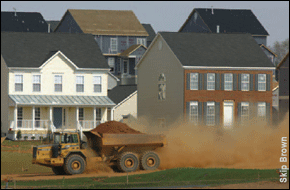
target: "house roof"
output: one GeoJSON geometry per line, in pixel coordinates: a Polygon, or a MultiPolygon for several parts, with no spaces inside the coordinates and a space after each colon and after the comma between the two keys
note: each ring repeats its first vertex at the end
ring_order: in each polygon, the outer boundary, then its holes
{"type": "Polygon", "coordinates": [[[147,38],[147,41],[153,41],[153,40],[156,35],[155,31],[154,30],[151,25],[152,24],[142,24],[145,29],[149,35],[147,38]]]}
{"type": "Polygon", "coordinates": [[[137,36],[148,36],[148,34],[137,18],[133,11],[127,10],[90,10],[72,9],[68,9],[67,12],[69,12],[77,23],[81,29],[85,33],[89,33],[95,35],[116,35],[137,36]]]}
{"type": "Polygon", "coordinates": [[[112,106],[116,105],[107,96],[79,96],[59,95],[9,95],[9,96],[16,104],[21,105],[59,105],[57,106],[64,105],[87,106],[97,105],[98,106],[112,106]]]}
{"type": "Polygon", "coordinates": [[[46,21],[48,25],[49,23],[50,25],[51,32],[54,32],[55,28],[57,27],[60,22],[61,21],[56,21],[52,20],[48,21],[49,20],[46,21]]]}
{"type": "Polygon", "coordinates": [[[205,33],[188,33],[166,32],[161,32],[160,34],[164,39],[183,66],[195,66],[218,67],[274,67],[274,66],[250,34],[227,34],[205,33]]]}
{"type": "Polygon", "coordinates": [[[81,68],[100,68],[105,69],[109,68],[109,67],[97,44],[94,39],[94,36],[89,34],[79,34],[57,33],[33,33],[5,32],[1,32],[1,53],[8,67],[27,67],[38,68],[57,52],[60,51],[78,67],[81,68]]]}
{"type": "Polygon", "coordinates": [[[16,16],[15,17],[15,12],[8,12],[4,11],[3,13],[1,10],[1,31],[12,32],[48,32],[48,26],[41,13],[33,12],[16,12],[16,16]]]}
{"type": "Polygon", "coordinates": [[[249,9],[213,9],[213,15],[212,13],[212,9],[200,8],[195,8],[191,13],[188,18],[182,26],[179,31],[181,31],[186,24],[188,22],[192,19],[191,18],[195,11],[199,14],[204,22],[209,28],[211,32],[216,33],[216,29],[218,24],[220,27],[220,33],[235,33],[240,32],[245,33],[249,33],[253,35],[269,35],[265,28],[263,26],[259,21],[252,11],[249,9]]]}
{"type": "Polygon", "coordinates": [[[265,48],[265,49],[276,57],[278,56],[271,50],[263,44],[260,45],[261,48],[265,48]]]}
{"type": "Polygon", "coordinates": [[[277,69],[279,69],[289,56],[289,50],[288,52],[277,66],[277,69]]]}
{"type": "Polygon", "coordinates": [[[137,91],[137,85],[135,84],[133,85],[119,85],[114,88],[113,89],[108,91],[108,96],[115,104],[119,104],[121,102],[129,96],[136,91],[137,91]]]}
{"type": "Polygon", "coordinates": [[[130,47],[120,54],[118,55],[122,57],[127,57],[139,48],[142,47],[146,49],[147,49],[144,45],[140,44],[136,44],[131,46],[130,47]]]}

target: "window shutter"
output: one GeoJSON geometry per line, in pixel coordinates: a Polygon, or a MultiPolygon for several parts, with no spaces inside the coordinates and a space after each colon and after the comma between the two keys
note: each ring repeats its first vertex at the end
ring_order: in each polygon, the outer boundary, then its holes
{"type": "Polygon", "coordinates": [[[206,125],[207,115],[207,102],[203,102],[203,116],[204,120],[203,118],[203,124],[206,125]]]}
{"type": "Polygon", "coordinates": [[[187,73],[187,82],[186,80],[187,84],[187,88],[185,89],[190,90],[190,73],[187,73]]]}
{"type": "Polygon", "coordinates": [[[241,120],[241,103],[240,101],[237,105],[237,110],[238,108],[237,112],[238,110],[238,116],[237,120],[240,124],[241,120]]]}
{"type": "Polygon", "coordinates": [[[242,74],[238,74],[238,90],[241,91],[241,78],[242,74]]]}
{"type": "Polygon", "coordinates": [[[202,124],[202,102],[198,102],[198,124],[202,124]]]}
{"type": "Polygon", "coordinates": [[[255,90],[258,91],[258,74],[255,74],[255,90]]]}
{"type": "Polygon", "coordinates": [[[266,90],[269,91],[270,91],[271,85],[271,76],[272,75],[268,74],[266,76],[266,90]]]}
{"type": "Polygon", "coordinates": [[[205,73],[204,76],[204,90],[207,90],[207,73],[205,73]]]}
{"type": "Polygon", "coordinates": [[[220,90],[220,75],[221,74],[217,73],[215,75],[215,90],[220,90]]]}
{"type": "Polygon", "coordinates": [[[189,116],[190,110],[189,112],[190,108],[190,102],[186,102],[186,118],[188,122],[189,120],[189,116]]]}
{"type": "Polygon", "coordinates": [[[237,89],[237,74],[233,74],[233,90],[236,91],[237,89]]]}
{"type": "Polygon", "coordinates": [[[221,77],[221,90],[224,90],[224,74],[222,72],[221,77]]]}
{"type": "Polygon", "coordinates": [[[254,91],[254,85],[253,78],[253,74],[250,74],[250,91],[254,91]]]}
{"type": "Polygon", "coordinates": [[[270,104],[271,103],[266,103],[266,117],[269,122],[270,120],[271,115],[270,112],[271,110],[269,109],[271,109],[270,104]]]}
{"type": "Polygon", "coordinates": [[[199,90],[202,90],[206,88],[203,88],[203,79],[202,81],[203,77],[203,74],[199,73],[199,90]]]}
{"type": "Polygon", "coordinates": [[[220,125],[220,102],[215,102],[215,122],[217,126],[220,125]]]}

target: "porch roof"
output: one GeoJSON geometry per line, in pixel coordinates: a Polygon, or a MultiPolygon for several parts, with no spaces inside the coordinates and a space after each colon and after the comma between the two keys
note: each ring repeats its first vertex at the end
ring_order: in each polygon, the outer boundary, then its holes
{"type": "Polygon", "coordinates": [[[41,105],[46,106],[44,105],[51,106],[94,106],[111,107],[115,106],[115,104],[109,97],[105,96],[81,96],[61,95],[9,95],[10,98],[18,105],[41,105]]]}

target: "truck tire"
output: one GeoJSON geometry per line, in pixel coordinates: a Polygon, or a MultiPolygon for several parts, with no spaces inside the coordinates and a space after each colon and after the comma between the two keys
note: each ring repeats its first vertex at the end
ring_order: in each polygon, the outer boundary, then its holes
{"type": "Polygon", "coordinates": [[[71,175],[78,174],[82,174],[84,171],[86,167],[86,163],[83,157],[79,155],[75,154],[71,155],[65,160],[64,166],[64,170],[66,174],[71,175]]]}
{"type": "Polygon", "coordinates": [[[122,172],[133,172],[137,170],[139,166],[139,161],[137,155],[131,152],[125,152],[120,155],[117,161],[117,165],[118,169],[122,172]]]}
{"type": "Polygon", "coordinates": [[[54,174],[59,175],[65,175],[66,173],[63,168],[64,167],[52,167],[52,172],[53,170],[54,174]]]}
{"type": "Polygon", "coordinates": [[[140,161],[141,165],[140,163],[140,168],[144,170],[155,170],[159,167],[160,163],[160,159],[158,155],[155,152],[151,151],[147,151],[149,152],[145,152],[141,157],[140,161]]]}

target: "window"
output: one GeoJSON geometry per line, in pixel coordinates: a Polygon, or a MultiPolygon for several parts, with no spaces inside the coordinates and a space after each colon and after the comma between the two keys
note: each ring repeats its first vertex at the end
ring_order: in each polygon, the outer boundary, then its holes
{"type": "Polygon", "coordinates": [[[161,128],[165,128],[166,124],[166,122],[165,118],[158,118],[157,121],[158,122],[157,126],[161,128]]]}
{"type": "Polygon", "coordinates": [[[207,102],[207,113],[206,111],[207,117],[206,124],[209,126],[214,126],[215,124],[215,103],[213,102],[207,102]]]}
{"type": "Polygon", "coordinates": [[[258,91],[266,91],[266,74],[258,74],[258,91]]]}
{"type": "Polygon", "coordinates": [[[41,90],[41,75],[33,75],[33,92],[40,92],[41,90]]]}
{"type": "Polygon", "coordinates": [[[103,92],[102,91],[102,77],[100,76],[94,76],[93,78],[94,92],[99,93],[103,92]]]}
{"type": "Polygon", "coordinates": [[[17,127],[22,127],[23,113],[23,108],[22,107],[18,107],[17,112],[17,127]]]}
{"type": "Polygon", "coordinates": [[[233,74],[226,73],[228,74],[224,74],[224,90],[231,91],[233,90],[233,74]]]}
{"type": "Polygon", "coordinates": [[[190,113],[189,111],[190,117],[190,122],[193,122],[196,126],[198,123],[198,102],[196,101],[192,102],[190,102],[190,113]]]}
{"type": "Polygon", "coordinates": [[[248,74],[241,74],[241,90],[244,91],[249,91],[250,85],[250,75],[248,74]]]}
{"type": "Polygon", "coordinates": [[[111,51],[117,51],[117,38],[111,38],[111,46],[110,44],[111,51]]]}
{"type": "Polygon", "coordinates": [[[110,72],[114,72],[115,66],[115,58],[108,58],[108,64],[111,69],[110,72]]]}
{"type": "Polygon", "coordinates": [[[36,107],[38,108],[35,108],[35,127],[39,128],[40,126],[40,107],[36,107]]]}
{"type": "Polygon", "coordinates": [[[55,92],[62,92],[62,76],[60,75],[55,75],[55,92]]]}
{"type": "Polygon", "coordinates": [[[259,102],[258,105],[258,109],[257,114],[258,112],[258,117],[266,117],[266,103],[264,102],[259,102]]]}
{"type": "Polygon", "coordinates": [[[137,44],[141,44],[145,46],[146,48],[146,39],[144,38],[137,38],[137,44]]]}
{"type": "Polygon", "coordinates": [[[76,92],[84,92],[84,76],[76,76],[76,92]]]}
{"type": "Polygon", "coordinates": [[[213,73],[208,73],[207,76],[207,90],[215,90],[215,74],[213,73]]]}
{"type": "Polygon", "coordinates": [[[84,119],[84,108],[79,108],[79,121],[83,121],[84,119]]]}
{"type": "Polygon", "coordinates": [[[75,134],[70,135],[72,136],[72,143],[78,143],[78,136],[79,135],[75,134]]]}
{"type": "Polygon", "coordinates": [[[96,111],[96,121],[101,121],[101,108],[97,108],[96,111]]]}
{"type": "Polygon", "coordinates": [[[15,75],[15,91],[18,92],[22,92],[23,90],[23,75],[15,75]]]}
{"type": "Polygon", "coordinates": [[[249,119],[250,112],[249,111],[249,102],[241,102],[241,122],[244,123],[242,122],[247,122],[249,119]]]}
{"type": "Polygon", "coordinates": [[[166,83],[165,85],[166,79],[164,73],[160,74],[158,81],[158,100],[165,100],[166,98],[166,83]]]}
{"type": "Polygon", "coordinates": [[[66,123],[66,109],[63,109],[63,124],[65,127],[66,123]]]}
{"type": "Polygon", "coordinates": [[[198,90],[198,73],[190,73],[190,90],[198,90]]]}
{"type": "Polygon", "coordinates": [[[124,60],[123,63],[123,73],[129,74],[128,73],[128,60],[124,60]]]}
{"type": "Polygon", "coordinates": [[[119,73],[121,72],[121,59],[119,59],[119,63],[116,64],[118,74],[119,73]]]}

